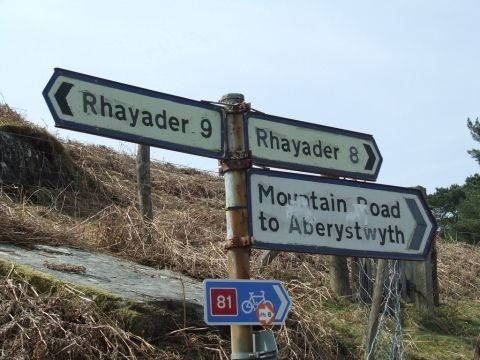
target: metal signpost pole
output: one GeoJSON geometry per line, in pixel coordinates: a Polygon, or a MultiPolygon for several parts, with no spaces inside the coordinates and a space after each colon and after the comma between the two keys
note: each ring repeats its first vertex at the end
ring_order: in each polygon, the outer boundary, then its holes
{"type": "MultiPolygon", "coordinates": [[[[250,241],[248,229],[247,195],[246,184],[246,170],[252,164],[245,148],[244,137],[244,113],[248,109],[248,105],[244,103],[244,96],[240,94],[226,94],[219,101],[226,105],[227,113],[226,117],[227,143],[228,155],[226,160],[220,161],[220,172],[224,174],[226,205],[226,215],[228,262],[228,274],[230,279],[250,279],[249,263],[250,259],[250,241]]],[[[231,341],[232,359],[248,359],[253,350],[252,329],[251,325],[231,325],[231,341]]]]}

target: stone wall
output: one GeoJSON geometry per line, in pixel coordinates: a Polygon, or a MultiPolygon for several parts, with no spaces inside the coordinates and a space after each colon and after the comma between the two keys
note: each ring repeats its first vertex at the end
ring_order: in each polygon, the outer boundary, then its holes
{"type": "Polygon", "coordinates": [[[68,162],[63,152],[56,152],[51,140],[6,132],[0,130],[0,185],[11,185],[38,186],[52,188],[62,187],[69,183],[73,178],[69,169],[68,162]]]}

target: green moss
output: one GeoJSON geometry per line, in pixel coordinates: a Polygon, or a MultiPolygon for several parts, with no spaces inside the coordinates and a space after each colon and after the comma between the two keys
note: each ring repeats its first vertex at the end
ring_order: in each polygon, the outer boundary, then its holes
{"type": "Polygon", "coordinates": [[[473,345],[477,336],[480,334],[480,303],[471,301],[460,301],[457,303],[442,304],[433,314],[429,314],[416,308],[409,303],[405,308],[405,338],[410,340],[407,341],[406,347],[409,358],[416,359],[446,359],[469,359],[473,357],[473,345]]]}
{"type": "MultiPolygon", "coordinates": [[[[79,286],[75,285],[75,289],[80,291],[94,301],[99,311],[121,323],[125,329],[154,343],[156,339],[161,339],[169,332],[182,328],[184,319],[181,312],[175,311],[171,304],[155,302],[144,303],[128,301],[94,286],[79,286]]],[[[37,292],[45,294],[54,294],[66,298],[71,298],[75,296],[72,292],[66,289],[65,283],[46,273],[34,269],[28,266],[22,265],[15,263],[15,273],[11,273],[12,263],[8,261],[0,259],[0,276],[5,276],[8,274],[14,279],[19,277],[27,282],[34,287],[37,292]]],[[[187,315],[188,319],[194,319],[193,310],[187,308],[187,315]]],[[[192,325],[190,320],[188,325],[192,325]]]]}
{"type": "MultiPolygon", "coordinates": [[[[39,271],[27,266],[15,263],[14,268],[16,273],[24,280],[34,287],[39,293],[53,294],[57,294],[61,296],[68,297],[72,296],[71,291],[66,290],[65,285],[66,283],[45,272],[39,271]]],[[[100,288],[93,286],[89,286],[75,285],[75,288],[90,298],[94,300],[99,308],[106,311],[117,308],[123,300],[118,296],[111,294],[100,288]]],[[[5,276],[10,273],[12,266],[12,262],[0,259],[0,275],[5,276]]],[[[11,275],[12,277],[16,277],[16,275],[11,275]]]]}
{"type": "MultiPolygon", "coordinates": [[[[406,352],[406,359],[437,360],[469,359],[473,357],[473,345],[480,332],[480,303],[472,301],[460,301],[456,303],[443,304],[432,314],[418,309],[412,304],[402,304],[403,318],[404,344],[406,352]]],[[[361,356],[366,327],[366,318],[362,307],[345,299],[333,297],[322,303],[324,308],[318,310],[328,314],[328,326],[333,330],[338,343],[352,353],[361,356]]]]}
{"type": "Polygon", "coordinates": [[[364,325],[359,317],[361,317],[361,308],[358,303],[356,303],[347,298],[333,296],[322,302],[323,307],[322,311],[327,315],[329,327],[334,330],[335,339],[344,354],[351,354],[354,356],[359,353],[359,349],[361,349],[364,336],[364,325]]]}
{"type": "Polygon", "coordinates": [[[181,328],[181,322],[179,322],[178,315],[152,303],[134,303],[130,302],[112,312],[113,315],[122,322],[123,327],[136,334],[146,339],[151,342],[155,342],[155,339],[164,337],[167,333],[181,328]]]}
{"type": "MultiPolygon", "coordinates": [[[[38,271],[26,266],[15,263],[14,270],[24,279],[30,284],[38,291],[42,293],[57,293],[60,283],[60,282],[52,276],[42,272],[38,271]]],[[[5,276],[11,272],[12,266],[11,262],[0,259],[0,275],[5,276]]]]}

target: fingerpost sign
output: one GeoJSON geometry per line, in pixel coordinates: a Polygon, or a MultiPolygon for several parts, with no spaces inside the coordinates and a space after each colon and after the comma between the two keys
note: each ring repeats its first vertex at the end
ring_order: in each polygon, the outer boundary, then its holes
{"type": "Polygon", "coordinates": [[[227,94],[220,100],[221,106],[175,96],[57,68],[42,92],[57,127],[218,159],[225,179],[226,223],[230,279],[205,279],[204,284],[204,320],[209,325],[231,325],[232,358],[252,354],[252,325],[283,325],[293,304],[282,283],[275,280],[244,280],[250,277],[250,246],[265,249],[353,256],[421,260],[427,256],[437,225],[420,193],[413,189],[279,172],[249,169],[254,164],[293,170],[376,181],[383,159],[372,135],[253,112],[241,94],[227,94]]]}
{"type": "Polygon", "coordinates": [[[249,223],[250,233],[253,239],[253,247],[265,249],[351,256],[388,258],[410,260],[424,260],[428,254],[433,237],[436,231],[436,223],[421,193],[418,189],[336,179],[330,179],[321,177],[256,169],[252,169],[248,171],[249,223]]]}
{"type": "Polygon", "coordinates": [[[55,121],[56,127],[137,143],[198,155],[220,159],[225,157],[224,121],[222,108],[214,105],[104,79],[63,69],[56,68],[44,90],[43,95],[55,121]]]}
{"type": "Polygon", "coordinates": [[[252,155],[252,161],[256,164],[306,172],[335,175],[373,181],[377,178],[382,162],[382,157],[373,136],[367,134],[295,120],[265,114],[249,113],[246,118],[245,137],[252,155]]]}

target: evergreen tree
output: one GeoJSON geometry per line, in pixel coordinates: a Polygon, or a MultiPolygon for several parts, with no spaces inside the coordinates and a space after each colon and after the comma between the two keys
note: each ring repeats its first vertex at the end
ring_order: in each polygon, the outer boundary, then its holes
{"type": "MultiPolygon", "coordinates": [[[[436,218],[439,225],[439,229],[444,235],[451,236],[460,240],[468,242],[477,243],[480,241],[480,173],[467,177],[464,185],[460,186],[455,184],[447,188],[437,188],[434,194],[428,196],[428,201],[436,218]]],[[[467,126],[474,140],[480,143],[480,122],[478,117],[473,121],[467,118],[467,126]]],[[[467,152],[480,164],[480,149],[472,149],[467,152]]]]}
{"type": "Polygon", "coordinates": [[[462,188],[466,197],[461,200],[458,206],[458,221],[453,225],[454,230],[460,234],[460,238],[468,242],[477,243],[480,239],[480,174],[476,174],[467,178],[465,184],[462,188]]]}
{"type": "Polygon", "coordinates": [[[435,217],[440,227],[444,230],[449,228],[458,221],[459,213],[459,206],[462,200],[466,198],[465,192],[462,186],[455,184],[447,188],[437,188],[434,194],[428,196],[428,201],[435,217]]]}
{"type": "MultiPolygon", "coordinates": [[[[480,142],[480,125],[479,118],[477,117],[474,122],[468,118],[467,121],[467,126],[472,136],[475,141],[480,142]]],[[[480,165],[480,150],[478,149],[470,149],[472,150],[468,150],[468,152],[480,165]]]]}

